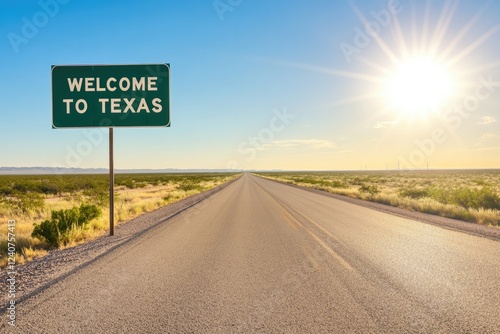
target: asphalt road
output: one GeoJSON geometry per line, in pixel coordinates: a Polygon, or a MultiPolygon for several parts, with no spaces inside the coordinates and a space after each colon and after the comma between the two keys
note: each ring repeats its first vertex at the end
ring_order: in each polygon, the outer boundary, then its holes
{"type": "Polygon", "coordinates": [[[495,241],[387,214],[249,175],[244,176],[217,194],[108,254],[18,306],[16,331],[24,333],[383,333],[500,333],[500,243],[495,241]]]}

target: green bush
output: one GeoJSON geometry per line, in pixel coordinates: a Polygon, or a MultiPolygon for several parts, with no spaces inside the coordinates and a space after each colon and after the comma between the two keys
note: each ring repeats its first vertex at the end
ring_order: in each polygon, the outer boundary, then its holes
{"type": "Polygon", "coordinates": [[[331,182],[330,185],[333,188],[348,188],[347,184],[343,183],[345,182],[335,180],[331,182]]]}
{"type": "Polygon", "coordinates": [[[21,212],[26,214],[32,211],[39,210],[43,209],[44,205],[44,198],[42,194],[32,192],[22,193],[18,191],[14,191],[9,197],[4,197],[0,199],[0,203],[4,203],[13,208],[21,212]]]}
{"type": "Polygon", "coordinates": [[[429,197],[429,190],[426,188],[422,189],[412,188],[404,188],[399,191],[400,196],[404,197],[408,197],[414,199],[418,199],[426,197],[429,197]]]}
{"type": "Polygon", "coordinates": [[[109,188],[106,186],[99,186],[101,187],[96,187],[85,189],[82,193],[85,198],[86,201],[91,203],[99,207],[105,207],[109,202],[109,188]]]}
{"type": "Polygon", "coordinates": [[[362,185],[359,189],[359,191],[363,193],[367,193],[373,196],[377,194],[381,192],[380,191],[377,186],[378,185],[362,185]]]}
{"type": "Polygon", "coordinates": [[[190,182],[183,182],[177,186],[177,189],[183,191],[187,192],[193,190],[202,190],[202,187],[198,184],[190,182]]]}
{"type": "Polygon", "coordinates": [[[52,247],[56,247],[68,243],[68,235],[72,228],[84,226],[92,220],[100,216],[102,213],[101,209],[94,205],[87,205],[83,204],[78,207],[74,207],[70,209],[57,211],[52,211],[51,219],[34,225],[34,230],[31,236],[41,240],[45,240],[48,245],[52,247]]]}
{"type": "Polygon", "coordinates": [[[134,180],[130,179],[123,179],[125,180],[120,179],[116,178],[118,179],[115,179],[115,185],[118,186],[124,186],[129,189],[133,189],[137,187],[136,186],[134,180]]]}
{"type": "Polygon", "coordinates": [[[486,209],[491,209],[500,210],[500,197],[496,191],[490,187],[486,186],[479,191],[479,202],[482,207],[486,209]]]}
{"type": "Polygon", "coordinates": [[[450,204],[460,206],[467,209],[489,209],[500,210],[500,198],[495,189],[484,185],[481,189],[476,189],[468,187],[446,188],[431,187],[425,188],[404,188],[399,191],[399,194],[404,197],[409,197],[414,199],[418,199],[426,197],[431,198],[443,204],[450,204]]]}
{"type": "Polygon", "coordinates": [[[451,198],[451,202],[466,208],[481,209],[479,208],[490,209],[500,209],[500,198],[497,194],[495,190],[484,185],[481,189],[459,188],[455,189],[450,192],[451,198]]]}
{"type": "Polygon", "coordinates": [[[363,187],[365,182],[369,182],[374,181],[367,176],[360,177],[358,176],[355,177],[351,179],[351,184],[353,185],[357,185],[363,187]]]}

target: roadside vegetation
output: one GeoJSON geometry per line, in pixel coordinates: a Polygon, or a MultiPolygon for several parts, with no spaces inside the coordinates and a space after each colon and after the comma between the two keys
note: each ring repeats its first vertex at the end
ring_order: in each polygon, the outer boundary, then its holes
{"type": "MultiPolygon", "coordinates": [[[[108,175],[4,175],[0,177],[0,250],[0,268],[7,264],[7,225],[9,220],[15,220],[16,252],[16,262],[21,263],[47,254],[49,249],[70,247],[105,234],[109,226],[109,182],[108,175]]],[[[194,174],[115,174],[115,206],[116,224],[122,223],[139,215],[187,197],[210,189],[237,177],[237,174],[218,173],[194,174]]]]}
{"type": "Polygon", "coordinates": [[[435,171],[384,171],[362,172],[300,172],[278,173],[257,173],[264,177],[302,186],[318,189],[337,194],[407,209],[461,220],[491,226],[500,226],[500,170],[437,170],[435,171]]]}

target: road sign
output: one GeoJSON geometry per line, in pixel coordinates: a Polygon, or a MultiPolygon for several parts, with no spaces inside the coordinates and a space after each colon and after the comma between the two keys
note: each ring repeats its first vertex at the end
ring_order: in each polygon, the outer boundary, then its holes
{"type": "Polygon", "coordinates": [[[135,127],[170,126],[170,103],[169,88],[170,64],[152,64],[148,65],[89,65],[67,66],[51,66],[53,115],[52,128],[109,127],[109,161],[110,209],[110,236],[114,235],[114,172],[113,127],[135,127]]]}
{"type": "Polygon", "coordinates": [[[102,65],[52,66],[52,80],[53,128],[104,127],[147,127],[170,126],[170,103],[169,88],[170,64],[150,64],[148,65],[102,65]]]}

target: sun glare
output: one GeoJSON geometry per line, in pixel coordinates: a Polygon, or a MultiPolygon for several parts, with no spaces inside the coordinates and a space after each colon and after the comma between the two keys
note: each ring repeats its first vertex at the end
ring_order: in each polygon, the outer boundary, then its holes
{"type": "Polygon", "coordinates": [[[453,82],[445,64],[442,64],[430,57],[417,57],[408,60],[399,65],[394,72],[388,79],[386,92],[389,102],[390,107],[397,112],[411,116],[426,115],[437,110],[448,102],[453,92],[453,82]]]}
{"type": "Polygon", "coordinates": [[[496,33],[500,30],[500,24],[495,25],[480,36],[469,35],[483,13],[486,7],[477,13],[457,31],[452,30],[452,22],[460,1],[456,0],[447,0],[443,5],[439,18],[434,23],[430,13],[431,1],[427,1],[425,14],[421,18],[416,6],[411,18],[394,15],[385,27],[380,27],[374,32],[367,29],[375,24],[371,17],[367,17],[352,3],[353,10],[365,27],[365,34],[358,28],[352,43],[340,43],[341,50],[346,60],[350,63],[355,60],[358,71],[287,62],[282,64],[349,79],[361,83],[357,94],[342,97],[332,102],[332,107],[347,105],[364,104],[370,112],[370,119],[374,120],[374,128],[380,128],[379,124],[394,124],[425,125],[446,120],[444,116],[462,102],[470,87],[477,85],[476,75],[490,69],[499,68],[500,60],[476,65],[474,54],[496,33]],[[378,53],[365,50],[370,43],[378,45],[378,53]],[[362,36],[368,43],[359,42],[362,36]],[[407,24],[402,25],[400,19],[404,19],[407,24]]]}

